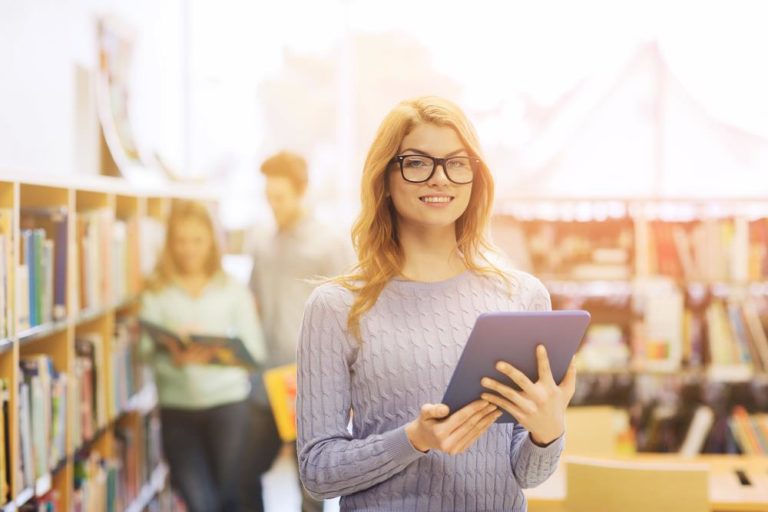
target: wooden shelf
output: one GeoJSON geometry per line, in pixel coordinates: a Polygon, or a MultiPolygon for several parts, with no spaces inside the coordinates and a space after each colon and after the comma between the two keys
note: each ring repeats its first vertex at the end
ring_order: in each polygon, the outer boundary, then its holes
{"type": "Polygon", "coordinates": [[[56,321],[57,322],[46,323],[29,328],[19,332],[18,339],[20,343],[25,343],[30,341],[62,332],[66,330],[68,323],[66,320],[56,321]]]}
{"type": "MultiPolygon", "coordinates": [[[[11,225],[0,225],[0,232],[10,238],[13,257],[9,265],[15,279],[19,268],[29,262],[22,253],[21,228],[44,230],[45,239],[56,245],[61,224],[37,224],[40,214],[65,212],[66,246],[54,247],[66,253],[65,301],[62,306],[64,318],[21,330],[18,323],[19,305],[13,301],[14,313],[8,320],[9,332],[0,337],[0,378],[6,382],[9,391],[7,442],[8,466],[15,469],[8,474],[9,494],[15,499],[0,508],[0,512],[13,510],[52,489],[60,496],[61,510],[71,510],[74,502],[75,463],[79,453],[91,450],[105,459],[117,457],[116,429],[125,430],[136,442],[131,449],[140,450],[138,466],[145,467],[145,434],[142,416],[152,412],[158,402],[154,386],[147,385],[121,406],[113,397],[118,372],[115,364],[113,340],[117,319],[137,314],[141,278],[134,273],[113,268],[112,261],[142,269],[141,261],[130,261],[131,256],[142,252],[124,242],[120,260],[101,255],[87,271],[95,269],[103,276],[96,281],[103,289],[97,300],[88,299],[93,307],[82,310],[81,278],[80,253],[86,250],[77,224],[96,210],[105,213],[109,226],[126,225],[126,240],[142,240],[145,218],[163,223],[174,199],[190,199],[215,203],[218,191],[209,187],[177,186],[158,188],[136,188],[121,179],[83,176],[26,176],[21,173],[3,173],[0,179],[0,207],[11,216],[11,225]],[[21,401],[17,391],[24,378],[20,366],[21,360],[38,354],[48,355],[57,372],[67,375],[65,425],[64,459],[54,462],[52,471],[26,487],[19,471],[21,454],[19,421],[21,401]],[[104,394],[104,420],[91,439],[82,444],[73,434],[81,419],[74,414],[77,381],[74,377],[77,359],[75,339],[94,334],[101,334],[102,340],[98,383],[104,394]],[[130,295],[113,301],[101,299],[124,293],[130,295]]],[[[165,483],[167,467],[157,467],[133,506],[139,511],[165,483]]],[[[113,232],[103,231],[102,236],[111,237],[113,232]]]]}

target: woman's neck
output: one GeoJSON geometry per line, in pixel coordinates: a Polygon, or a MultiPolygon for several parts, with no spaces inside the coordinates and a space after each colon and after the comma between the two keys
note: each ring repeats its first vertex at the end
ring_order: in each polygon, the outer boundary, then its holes
{"type": "Polygon", "coordinates": [[[445,228],[415,230],[411,229],[403,229],[399,234],[399,240],[405,256],[405,260],[401,274],[407,279],[416,281],[429,282],[441,281],[455,276],[465,271],[466,267],[458,249],[455,233],[455,229],[452,225],[445,228]]]}
{"type": "Polygon", "coordinates": [[[210,279],[207,273],[203,271],[197,272],[178,273],[177,277],[178,285],[193,297],[199,297],[210,279]]]}

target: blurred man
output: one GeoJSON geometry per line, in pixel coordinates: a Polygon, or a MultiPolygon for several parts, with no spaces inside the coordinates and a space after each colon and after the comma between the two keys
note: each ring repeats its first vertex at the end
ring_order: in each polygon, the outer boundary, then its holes
{"type": "MultiPolygon", "coordinates": [[[[256,242],[250,286],[256,300],[268,350],[268,366],[277,366],[295,362],[297,344],[305,303],[314,286],[309,280],[321,276],[328,277],[340,274],[353,262],[351,245],[314,219],[305,206],[304,199],[308,183],[306,162],[300,155],[284,151],[272,156],[262,163],[261,172],[266,178],[266,197],[275,219],[276,231],[265,239],[256,242]]],[[[282,446],[268,403],[261,376],[256,375],[253,384],[252,423],[248,438],[249,467],[244,470],[243,499],[249,511],[263,511],[261,475],[269,469],[282,446]]],[[[312,499],[302,488],[302,511],[321,511],[323,504],[312,499]]]]}

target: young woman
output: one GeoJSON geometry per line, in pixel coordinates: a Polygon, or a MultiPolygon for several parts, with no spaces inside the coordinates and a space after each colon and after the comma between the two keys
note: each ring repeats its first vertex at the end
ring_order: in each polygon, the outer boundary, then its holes
{"type": "MultiPolygon", "coordinates": [[[[247,398],[250,388],[247,370],[239,367],[208,364],[211,355],[203,346],[195,346],[181,353],[168,344],[168,351],[155,349],[149,339],[143,339],[142,350],[151,359],[159,396],[163,449],[169,464],[172,483],[184,500],[189,512],[221,512],[238,510],[238,485],[240,478],[240,460],[248,414],[247,398]]],[[[204,205],[190,201],[181,201],[174,204],[169,218],[165,246],[142,299],[141,317],[181,334],[192,333],[239,336],[257,360],[263,360],[265,350],[250,292],[223,272],[211,218],[204,205]]]]}
{"type": "Polygon", "coordinates": [[[540,380],[531,383],[522,373],[501,361],[497,368],[521,386],[521,392],[488,378],[482,384],[505,398],[490,394],[456,412],[439,402],[478,314],[489,311],[550,310],[549,294],[537,279],[520,271],[502,271],[487,258],[491,247],[484,236],[493,198],[493,181],[481,154],[473,127],[457,106],[441,98],[425,97],[401,103],[385,118],[368,153],[362,177],[362,210],[352,232],[359,259],[356,273],[318,287],[307,302],[298,351],[298,420],[300,473],[307,491],[321,498],[341,496],[341,510],[443,510],[522,511],[528,507],[521,489],[538,485],[554,471],[563,446],[565,409],[576,388],[573,364],[559,387],[553,380],[542,346],[538,350],[540,380]],[[494,424],[501,410],[509,411],[518,421],[513,424],[494,424]]]}

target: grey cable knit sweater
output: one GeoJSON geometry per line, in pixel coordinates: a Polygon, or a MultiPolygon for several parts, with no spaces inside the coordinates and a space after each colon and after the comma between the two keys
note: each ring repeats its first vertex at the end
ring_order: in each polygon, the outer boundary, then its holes
{"type": "Polygon", "coordinates": [[[453,456],[434,450],[424,454],[411,446],[403,427],[417,416],[423,403],[439,403],[477,316],[484,311],[551,310],[549,294],[538,280],[523,272],[511,272],[512,295],[499,278],[484,277],[468,271],[448,280],[429,284],[395,279],[387,285],[373,308],[361,319],[362,345],[346,330],[347,316],[354,296],[339,285],[325,284],[316,289],[307,302],[298,349],[298,443],[301,480],[309,492],[320,499],[341,496],[341,510],[410,511],[525,511],[527,507],[522,489],[540,484],[554,472],[563,446],[562,437],[546,447],[535,446],[526,430],[517,424],[495,424],[465,453],[453,456]],[[352,434],[348,429],[351,411],[352,434]]]}

